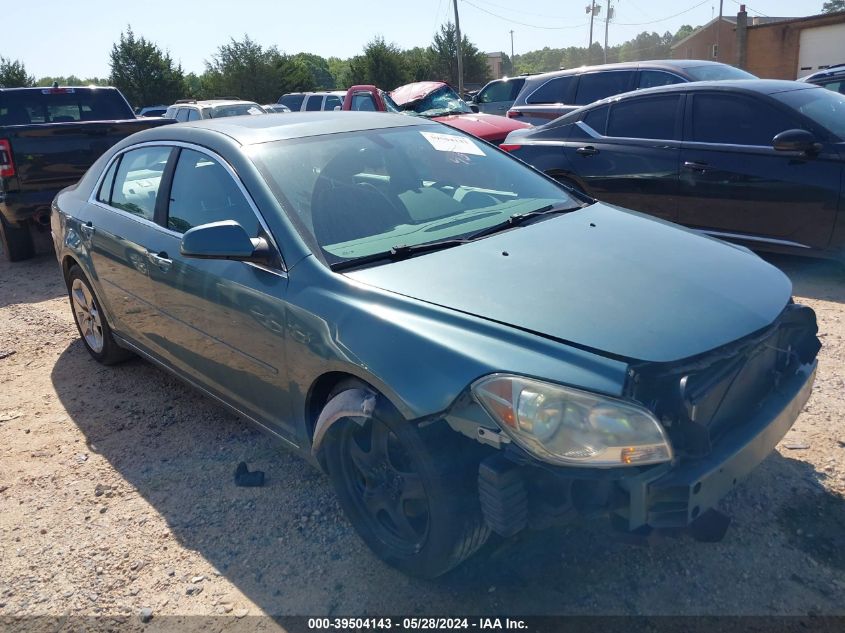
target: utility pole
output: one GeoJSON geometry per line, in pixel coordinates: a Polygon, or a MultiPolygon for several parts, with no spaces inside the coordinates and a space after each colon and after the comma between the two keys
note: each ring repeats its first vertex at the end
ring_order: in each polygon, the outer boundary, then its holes
{"type": "Polygon", "coordinates": [[[586,11],[590,13],[590,28],[588,48],[587,55],[587,59],[589,65],[592,61],[591,56],[591,50],[593,39],[593,25],[595,13],[595,0],[591,0],[591,5],[586,7],[586,11]]]}
{"type": "Polygon", "coordinates": [[[714,57],[718,61],[720,54],[720,33],[722,21],[723,11],[723,0],[720,0],[720,4],[719,19],[717,23],[716,34],[716,48],[714,57]]]}
{"type": "Polygon", "coordinates": [[[513,37],[514,31],[510,29],[511,45],[511,63],[513,66],[514,48],[514,42],[513,37]]]}
{"type": "Polygon", "coordinates": [[[455,19],[457,43],[456,41],[457,61],[458,83],[458,93],[460,98],[463,98],[464,90],[463,71],[463,67],[461,45],[461,35],[457,0],[453,0],[455,19]]]}
{"type": "Polygon", "coordinates": [[[607,0],[607,8],[605,22],[605,28],[604,51],[604,63],[607,64],[608,62],[607,56],[608,42],[608,26],[610,19],[612,19],[614,10],[612,7],[612,0],[607,0]]]}

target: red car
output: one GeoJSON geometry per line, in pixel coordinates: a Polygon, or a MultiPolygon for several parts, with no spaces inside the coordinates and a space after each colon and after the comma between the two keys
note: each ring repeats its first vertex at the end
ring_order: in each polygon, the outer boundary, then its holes
{"type": "Polygon", "coordinates": [[[500,144],[511,131],[533,126],[499,116],[472,112],[470,108],[447,83],[430,81],[407,84],[387,93],[371,85],[359,85],[351,87],[347,92],[342,109],[347,110],[381,111],[398,112],[420,115],[443,123],[495,144],[500,144]]]}

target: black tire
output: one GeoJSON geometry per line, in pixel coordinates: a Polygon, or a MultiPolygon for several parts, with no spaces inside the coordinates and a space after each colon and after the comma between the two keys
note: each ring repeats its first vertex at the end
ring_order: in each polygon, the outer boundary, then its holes
{"type": "MultiPolygon", "coordinates": [[[[431,578],[449,571],[477,551],[486,541],[490,533],[481,513],[477,487],[478,465],[484,448],[458,435],[444,422],[437,422],[421,429],[407,421],[380,395],[373,417],[362,426],[352,419],[341,420],[332,426],[324,441],[323,453],[327,470],[342,507],[353,526],[372,551],[388,564],[410,575],[431,578]],[[372,452],[378,437],[387,448],[382,455],[372,452]],[[386,499],[384,507],[373,511],[386,499]],[[387,509],[390,500],[394,509],[387,509]]],[[[367,387],[358,381],[346,381],[333,390],[328,399],[346,389],[367,387]]]]}
{"type": "Polygon", "coordinates": [[[0,241],[2,241],[3,252],[6,259],[11,262],[22,261],[33,257],[35,252],[34,245],[30,231],[30,227],[25,224],[19,227],[10,225],[0,213],[0,241]]]}
{"type": "Polygon", "coordinates": [[[74,319],[82,341],[90,355],[97,361],[105,365],[112,365],[128,359],[134,355],[129,351],[120,347],[115,340],[100,302],[86,277],[78,265],[74,265],[69,270],[66,279],[70,304],[74,319]],[[88,294],[85,300],[99,317],[96,323],[92,321],[89,325],[85,324],[85,318],[75,302],[74,291],[75,282],[81,284],[87,288],[88,294]],[[98,333],[101,340],[101,346],[91,342],[98,333]]]}

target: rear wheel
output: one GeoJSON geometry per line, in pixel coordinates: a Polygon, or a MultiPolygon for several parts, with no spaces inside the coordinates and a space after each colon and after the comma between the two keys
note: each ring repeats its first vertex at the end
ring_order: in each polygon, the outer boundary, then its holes
{"type": "Polygon", "coordinates": [[[0,213],[0,241],[2,241],[3,253],[7,260],[13,262],[28,259],[34,256],[34,246],[29,226],[25,224],[22,226],[12,226],[0,213]]]}
{"type": "MultiPolygon", "coordinates": [[[[480,451],[460,438],[444,423],[440,422],[421,429],[406,421],[381,399],[373,416],[362,426],[350,419],[341,420],[332,427],[324,443],[325,463],[341,505],[352,524],[369,547],[384,561],[408,574],[425,577],[435,577],[455,567],[482,546],[490,534],[481,513],[476,484],[480,451]]],[[[356,382],[334,391],[332,396],[344,389],[366,387],[356,382]]]]}
{"type": "Polygon", "coordinates": [[[100,304],[90,284],[81,269],[77,266],[72,266],[68,272],[67,281],[70,302],[75,322],[85,347],[94,359],[101,363],[108,365],[114,364],[130,358],[132,353],[118,346],[113,336],[100,304]]]}

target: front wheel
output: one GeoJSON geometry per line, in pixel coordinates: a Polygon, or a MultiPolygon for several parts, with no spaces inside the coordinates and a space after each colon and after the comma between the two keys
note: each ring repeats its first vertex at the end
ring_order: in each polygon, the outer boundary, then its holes
{"type": "Polygon", "coordinates": [[[482,517],[476,484],[479,459],[478,451],[460,438],[442,421],[421,429],[391,411],[386,413],[381,406],[363,426],[352,420],[341,420],[331,428],[324,445],[326,467],[342,507],[356,530],[371,549],[387,563],[411,575],[431,578],[442,574],[456,566],[480,548],[488,538],[489,531],[482,517]]]}
{"type": "Polygon", "coordinates": [[[133,355],[129,351],[119,347],[114,338],[98,300],[82,270],[77,266],[73,266],[68,273],[67,282],[70,302],[75,322],[85,347],[94,359],[103,364],[110,365],[127,359],[133,355]]]}

